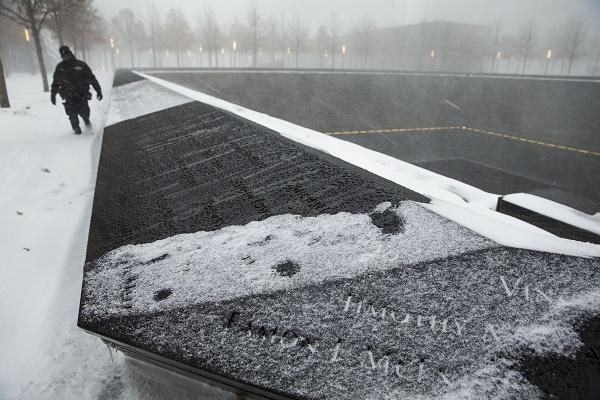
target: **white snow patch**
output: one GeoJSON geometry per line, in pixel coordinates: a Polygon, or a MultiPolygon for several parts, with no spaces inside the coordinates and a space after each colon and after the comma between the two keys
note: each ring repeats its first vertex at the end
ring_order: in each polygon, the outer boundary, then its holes
{"type": "Polygon", "coordinates": [[[261,113],[254,111],[201,92],[143,73],[135,73],[182,95],[232,113],[273,130],[294,141],[319,150],[357,166],[428,197],[435,203],[430,209],[480,234],[506,246],[586,257],[600,257],[600,245],[589,244],[560,238],[529,224],[507,215],[495,212],[498,196],[397,159],[340,139],[261,113]]]}
{"type": "Polygon", "coordinates": [[[106,127],[122,121],[135,118],[143,115],[191,102],[193,100],[188,97],[185,97],[154,83],[147,80],[139,81],[115,87],[112,90],[111,108],[107,118],[106,127]]]}
{"type": "Polygon", "coordinates": [[[349,278],[363,274],[431,260],[497,246],[496,244],[426,210],[418,203],[404,202],[394,210],[403,222],[403,232],[386,234],[372,223],[369,215],[342,213],[305,218],[294,215],[278,215],[242,226],[230,226],[217,231],[178,235],[148,244],[124,246],[97,260],[93,269],[87,272],[84,293],[89,297],[84,306],[84,314],[103,317],[113,314],[143,313],[214,301],[223,301],[249,295],[295,288],[339,278],[349,278]],[[153,298],[156,293],[167,289],[172,292],[167,298],[158,302],[153,298]],[[292,270],[277,266],[290,260],[298,267],[287,265],[292,270]],[[132,299],[124,302],[124,296],[132,299]]]}

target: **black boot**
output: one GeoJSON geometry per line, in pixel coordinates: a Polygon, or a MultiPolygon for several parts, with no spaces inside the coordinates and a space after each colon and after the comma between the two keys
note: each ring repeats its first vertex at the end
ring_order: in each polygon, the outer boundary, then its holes
{"type": "Polygon", "coordinates": [[[89,118],[83,117],[84,124],[88,127],[92,126],[91,125],[91,122],[89,118]]]}
{"type": "Polygon", "coordinates": [[[68,114],[70,123],[71,123],[72,128],[75,135],[78,135],[82,133],[81,129],[79,125],[79,120],[77,114],[70,113],[72,114],[68,114]]]}

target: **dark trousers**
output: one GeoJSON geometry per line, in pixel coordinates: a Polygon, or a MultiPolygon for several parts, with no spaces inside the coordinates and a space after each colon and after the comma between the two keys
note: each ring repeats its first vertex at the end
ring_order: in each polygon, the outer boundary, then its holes
{"type": "Polygon", "coordinates": [[[83,118],[85,122],[89,120],[90,110],[87,99],[67,99],[63,104],[65,108],[65,111],[70,121],[73,130],[79,129],[79,115],[83,118]]]}

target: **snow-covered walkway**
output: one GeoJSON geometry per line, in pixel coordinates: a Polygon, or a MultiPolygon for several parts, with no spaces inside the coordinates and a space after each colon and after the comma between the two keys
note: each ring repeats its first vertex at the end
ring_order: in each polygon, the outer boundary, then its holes
{"type": "MultiPolygon", "coordinates": [[[[51,106],[48,93],[42,93],[40,76],[14,75],[7,80],[12,108],[0,110],[0,251],[2,261],[0,269],[0,399],[31,399],[146,398],[151,390],[154,398],[167,398],[174,394],[166,389],[156,392],[156,386],[148,383],[157,379],[165,379],[165,372],[151,379],[147,376],[154,373],[136,363],[126,362],[120,354],[113,354],[113,362],[107,347],[99,340],[76,327],[76,323],[95,177],[103,127],[110,100],[111,76],[104,76],[99,80],[106,94],[102,103],[95,100],[91,102],[93,128],[80,136],[73,135],[61,105],[51,106]]],[[[225,394],[209,387],[196,393],[202,398],[226,398],[225,394]]]]}

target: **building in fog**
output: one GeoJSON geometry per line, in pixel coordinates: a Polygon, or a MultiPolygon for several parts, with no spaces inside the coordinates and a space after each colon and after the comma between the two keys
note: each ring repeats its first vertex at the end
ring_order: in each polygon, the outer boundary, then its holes
{"type": "Polygon", "coordinates": [[[375,51],[379,56],[382,67],[405,70],[459,72],[482,72],[494,55],[494,51],[491,47],[491,27],[454,22],[436,21],[396,27],[385,28],[378,30],[376,43],[379,48],[375,51]]]}

